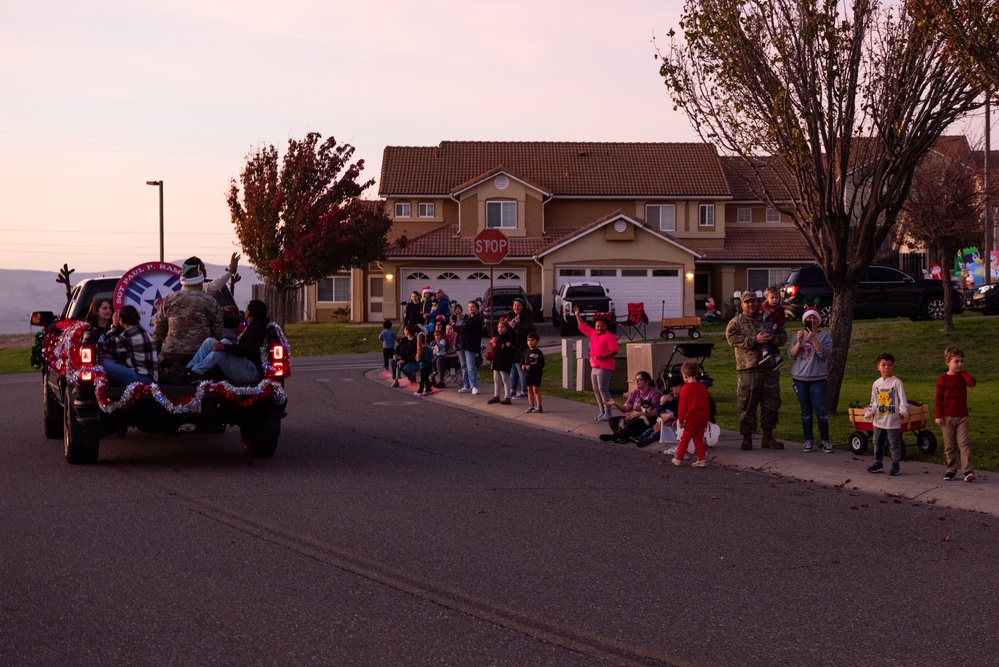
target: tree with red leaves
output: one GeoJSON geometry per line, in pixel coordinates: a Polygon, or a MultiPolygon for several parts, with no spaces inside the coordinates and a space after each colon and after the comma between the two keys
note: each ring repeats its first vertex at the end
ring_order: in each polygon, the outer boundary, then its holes
{"type": "Polygon", "coordinates": [[[267,284],[276,287],[278,300],[271,317],[280,322],[286,321],[285,296],[289,290],[313,283],[345,268],[360,268],[371,262],[383,259],[387,233],[392,223],[380,202],[361,200],[359,195],[375,181],[357,183],[365,162],[349,163],[355,148],[348,144],[338,145],[333,136],[322,142],[320,133],[310,133],[302,140],[289,139],[287,151],[279,167],[278,151],[271,144],[249,154],[239,182],[231,180],[227,200],[236,232],[247,258],[267,284]]]}

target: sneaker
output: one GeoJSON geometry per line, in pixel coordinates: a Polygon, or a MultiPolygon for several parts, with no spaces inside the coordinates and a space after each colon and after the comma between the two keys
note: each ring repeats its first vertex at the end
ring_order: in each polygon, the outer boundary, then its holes
{"type": "Polygon", "coordinates": [[[692,463],[692,467],[695,468],[706,468],[707,466],[707,461],[706,459],[704,460],[697,460],[692,463]]]}
{"type": "Polygon", "coordinates": [[[823,442],[822,447],[824,453],[833,453],[834,450],[832,445],[828,442],[823,442]]]}
{"type": "Polygon", "coordinates": [[[943,476],[944,481],[952,481],[955,479],[956,475],[956,471],[946,471],[944,477],[943,476]]]}
{"type": "Polygon", "coordinates": [[[866,469],[870,473],[879,473],[883,470],[884,466],[882,461],[877,460],[866,469]]]}
{"type": "Polygon", "coordinates": [[[541,405],[539,405],[535,408],[535,412],[538,413],[543,413],[543,409],[541,405]]]}
{"type": "Polygon", "coordinates": [[[462,387],[457,390],[459,394],[460,393],[466,393],[470,392],[470,389],[466,387],[462,387]]]}
{"type": "Polygon", "coordinates": [[[535,412],[535,408],[532,404],[532,406],[529,406],[525,411],[525,413],[533,413],[535,412]]]}
{"type": "Polygon", "coordinates": [[[608,422],[612,419],[611,415],[607,414],[601,414],[596,420],[599,422],[608,422]]]}
{"type": "Polygon", "coordinates": [[[976,480],[976,476],[974,472],[970,472],[965,475],[964,480],[965,482],[970,483],[976,480]]]}
{"type": "Polygon", "coordinates": [[[396,388],[400,387],[400,384],[398,380],[394,380],[391,386],[391,387],[396,388]]]}
{"type": "Polygon", "coordinates": [[[784,360],[780,357],[776,357],[773,368],[773,370],[777,370],[784,364],[784,360]]]}
{"type": "Polygon", "coordinates": [[[488,404],[496,404],[500,402],[500,401],[499,397],[494,396],[487,401],[488,404]]]}
{"type": "Polygon", "coordinates": [[[610,442],[614,440],[614,435],[612,434],[603,433],[599,435],[599,439],[604,442],[610,442]]]}
{"type": "Polygon", "coordinates": [[[437,388],[442,389],[446,388],[446,384],[443,382],[439,382],[434,385],[437,388]]]}
{"type": "Polygon", "coordinates": [[[898,476],[900,473],[900,467],[898,462],[892,462],[889,474],[891,476],[898,476]]]}
{"type": "Polygon", "coordinates": [[[806,441],[803,446],[803,451],[806,452],[812,452],[813,450],[813,445],[812,441],[806,441]]]}
{"type": "Polygon", "coordinates": [[[504,405],[510,405],[512,402],[510,398],[504,398],[498,402],[501,404],[504,405]]]}
{"type": "Polygon", "coordinates": [[[414,396],[422,396],[425,394],[422,392],[418,391],[413,393],[414,396]]]}
{"type": "Polygon", "coordinates": [[[474,395],[480,394],[478,388],[474,387],[471,390],[471,394],[474,395]]]}
{"type": "Polygon", "coordinates": [[[661,452],[663,455],[667,455],[675,457],[677,450],[677,446],[671,446],[673,447],[668,447],[661,452]]]}
{"type": "Polygon", "coordinates": [[[752,450],[752,436],[747,435],[744,436],[740,446],[741,450],[752,450]]]}
{"type": "Polygon", "coordinates": [[[682,460],[682,459],[677,458],[673,458],[671,463],[675,466],[682,466],[683,461],[682,460]]]}

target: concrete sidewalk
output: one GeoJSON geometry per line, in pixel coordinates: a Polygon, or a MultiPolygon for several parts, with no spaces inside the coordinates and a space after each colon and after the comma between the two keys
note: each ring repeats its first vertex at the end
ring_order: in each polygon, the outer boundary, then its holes
{"type": "MultiPolygon", "coordinates": [[[[747,451],[740,450],[741,437],[737,432],[724,431],[713,449],[709,469],[714,466],[735,467],[802,480],[812,483],[973,511],[999,516],[999,485],[992,485],[991,473],[976,471],[977,481],[966,484],[959,476],[957,481],[944,481],[945,466],[930,463],[902,461],[900,476],[892,477],[885,473],[869,474],[866,469],[872,460],[871,456],[857,457],[847,449],[837,449],[831,454],[819,450],[808,453],[801,451],[801,443],[785,442],[785,450],[765,450],[759,448],[759,437],[755,438],[754,449],[747,451]]],[[[576,435],[588,446],[620,448],[644,457],[651,453],[658,455],[665,447],[656,444],[640,449],[634,445],[600,441],[598,435],[609,432],[607,424],[594,421],[596,406],[565,399],[543,397],[544,414],[525,413],[527,398],[514,399],[512,405],[487,404],[492,395],[492,384],[483,384],[478,395],[458,393],[456,388],[436,389],[431,397],[413,397],[414,385],[408,385],[405,378],[397,392],[410,399],[440,402],[460,409],[512,420],[524,425],[545,430],[576,435]]],[[[366,372],[367,379],[389,385],[388,372],[379,369],[366,372]]],[[[690,474],[705,474],[705,471],[689,470],[690,474]]],[[[683,469],[689,469],[689,458],[683,469]]]]}

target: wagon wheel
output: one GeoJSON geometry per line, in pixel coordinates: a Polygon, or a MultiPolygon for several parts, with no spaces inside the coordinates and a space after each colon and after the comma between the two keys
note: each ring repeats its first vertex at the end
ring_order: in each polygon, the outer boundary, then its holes
{"type": "Polygon", "coordinates": [[[918,432],[917,437],[917,446],[920,452],[927,455],[932,455],[935,453],[937,445],[937,441],[934,433],[928,430],[923,430],[918,432]]]}
{"type": "Polygon", "coordinates": [[[660,335],[663,338],[669,338],[670,332],[670,331],[663,329],[665,330],[661,330],[660,335]]]}
{"type": "Polygon", "coordinates": [[[691,329],[689,333],[689,336],[693,339],[699,339],[701,336],[701,332],[697,329],[691,329]]]}
{"type": "Polygon", "coordinates": [[[850,450],[856,455],[861,456],[866,453],[868,444],[868,439],[866,434],[860,431],[855,431],[851,433],[849,441],[850,450]]]}
{"type": "Polygon", "coordinates": [[[674,331],[673,330],[670,330],[666,331],[665,336],[668,340],[672,340],[675,339],[676,335],[674,331]]]}

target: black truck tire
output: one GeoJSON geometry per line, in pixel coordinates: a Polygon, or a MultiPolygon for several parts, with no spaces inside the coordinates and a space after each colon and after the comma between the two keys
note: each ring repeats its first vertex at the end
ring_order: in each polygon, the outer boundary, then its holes
{"type": "Polygon", "coordinates": [[[63,417],[63,434],[65,458],[71,464],[93,464],[98,460],[100,436],[98,432],[83,428],[76,419],[73,411],[71,398],[68,389],[64,394],[63,417]]]}
{"type": "Polygon", "coordinates": [[[241,441],[244,454],[252,458],[271,458],[275,454],[281,427],[280,417],[271,417],[264,420],[256,420],[239,425],[241,441]]]}
{"type": "Polygon", "coordinates": [[[49,439],[58,439],[62,438],[64,433],[63,416],[63,411],[48,385],[47,371],[42,374],[43,400],[43,427],[45,437],[49,439]]]}

